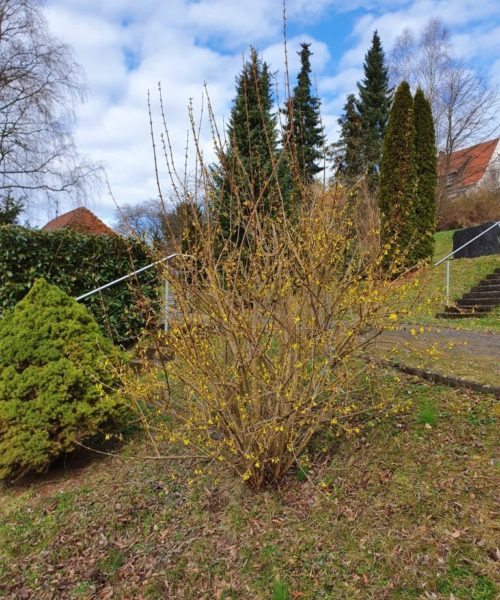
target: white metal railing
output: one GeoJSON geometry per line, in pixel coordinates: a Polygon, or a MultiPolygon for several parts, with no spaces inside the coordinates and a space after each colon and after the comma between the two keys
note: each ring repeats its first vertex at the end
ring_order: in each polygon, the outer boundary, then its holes
{"type": "MultiPolygon", "coordinates": [[[[98,287],[75,298],[77,302],[80,301],[115,285],[125,281],[160,264],[168,262],[176,257],[189,258],[194,259],[193,255],[177,253],[174,253],[170,255],[152,263],[110,282],[98,287]]],[[[170,296],[168,279],[165,280],[164,303],[165,303],[164,310],[164,328],[167,332],[169,321],[169,312],[170,296]]]]}
{"type": "Polygon", "coordinates": [[[496,221],[496,222],[479,234],[449,254],[438,261],[434,265],[435,267],[446,261],[446,305],[449,306],[450,302],[450,259],[458,252],[473,242],[478,239],[491,230],[496,227],[500,227],[500,221],[496,221]]]}

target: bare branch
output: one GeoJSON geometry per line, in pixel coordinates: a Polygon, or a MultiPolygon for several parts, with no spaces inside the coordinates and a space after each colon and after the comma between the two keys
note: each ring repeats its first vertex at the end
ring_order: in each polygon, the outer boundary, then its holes
{"type": "Polygon", "coordinates": [[[24,197],[28,205],[34,205],[41,199],[50,203],[63,193],[73,195],[74,200],[82,201],[89,186],[101,180],[101,167],[78,156],[72,134],[76,106],[84,100],[86,91],[82,70],[73,57],[71,49],[51,36],[41,9],[41,3],[36,0],[0,0],[0,194],[13,190],[24,197]]]}

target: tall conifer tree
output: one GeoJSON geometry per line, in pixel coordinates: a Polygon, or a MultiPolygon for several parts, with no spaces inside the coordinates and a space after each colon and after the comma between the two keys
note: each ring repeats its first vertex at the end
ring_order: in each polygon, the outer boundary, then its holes
{"type": "Polygon", "coordinates": [[[288,106],[286,110],[287,116],[287,122],[285,126],[285,139],[289,139],[292,146],[292,160],[296,160],[298,173],[301,182],[307,184],[313,182],[314,176],[325,168],[321,163],[324,157],[323,147],[325,139],[320,114],[320,99],[312,93],[310,56],[312,55],[309,43],[302,43],[300,54],[301,68],[297,78],[297,82],[288,106]]]}
{"type": "Polygon", "coordinates": [[[279,160],[276,118],[272,111],[273,101],[269,68],[258,55],[256,49],[251,48],[250,57],[236,81],[236,96],[233,102],[227,133],[228,147],[219,153],[219,164],[215,171],[216,191],[214,204],[220,220],[223,236],[239,243],[243,237],[246,226],[246,218],[255,209],[268,214],[276,214],[283,209],[288,210],[290,178],[285,161],[279,160]]]}
{"type": "Polygon", "coordinates": [[[417,259],[428,260],[432,259],[436,216],[437,160],[437,153],[435,137],[435,129],[431,106],[422,89],[418,88],[415,95],[414,100],[415,146],[417,184],[415,200],[415,206],[416,224],[418,232],[417,247],[414,254],[417,259]]]}
{"type": "Polygon", "coordinates": [[[399,266],[400,271],[415,264],[415,242],[417,238],[415,209],[414,204],[417,180],[416,173],[415,137],[413,100],[408,83],[404,80],[397,89],[391,111],[383,146],[378,196],[381,219],[381,242],[390,245],[386,265],[399,256],[402,257],[399,266]]]}
{"type": "Polygon", "coordinates": [[[383,49],[379,35],[375,30],[372,40],[372,44],[365,57],[364,68],[364,78],[358,85],[359,94],[358,109],[362,122],[363,144],[363,158],[369,185],[373,190],[376,186],[379,173],[383,139],[387,125],[392,98],[392,91],[389,85],[389,77],[383,49]]]}
{"type": "Polygon", "coordinates": [[[340,134],[339,141],[332,145],[331,150],[333,158],[336,178],[348,185],[353,185],[356,181],[363,173],[362,140],[361,119],[358,111],[354,94],[350,94],[347,98],[343,115],[337,120],[340,127],[340,134]]]}

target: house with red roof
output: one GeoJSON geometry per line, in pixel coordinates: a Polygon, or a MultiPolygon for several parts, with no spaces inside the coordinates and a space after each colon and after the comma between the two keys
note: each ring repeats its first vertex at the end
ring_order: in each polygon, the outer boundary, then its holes
{"type": "Polygon", "coordinates": [[[447,197],[454,197],[468,194],[481,188],[494,189],[500,188],[500,137],[470,147],[458,150],[447,156],[443,153],[440,154],[438,164],[438,172],[440,179],[441,189],[446,190],[447,197]]]}
{"type": "Polygon", "coordinates": [[[85,207],[79,207],[57,217],[46,224],[42,229],[44,231],[50,231],[68,228],[80,233],[96,235],[118,235],[93,213],[85,207]]]}

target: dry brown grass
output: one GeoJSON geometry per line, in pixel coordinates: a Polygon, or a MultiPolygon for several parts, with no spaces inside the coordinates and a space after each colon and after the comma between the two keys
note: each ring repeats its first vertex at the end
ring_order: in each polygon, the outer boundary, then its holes
{"type": "Polygon", "coordinates": [[[458,229],[478,225],[486,222],[500,220],[500,190],[490,191],[485,189],[466,196],[462,196],[445,200],[440,203],[437,218],[439,230],[458,229]]]}

